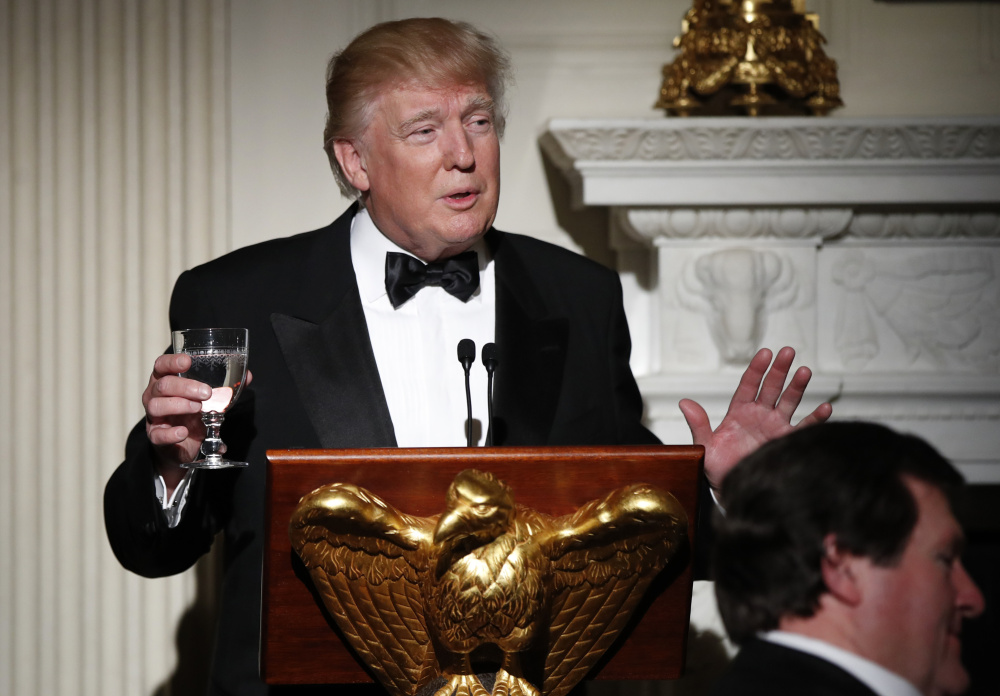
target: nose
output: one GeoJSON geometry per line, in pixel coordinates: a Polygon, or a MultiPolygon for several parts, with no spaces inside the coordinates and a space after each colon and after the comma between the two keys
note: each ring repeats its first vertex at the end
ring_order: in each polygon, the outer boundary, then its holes
{"type": "Polygon", "coordinates": [[[967,618],[972,618],[981,614],[985,608],[985,600],[981,591],[966,570],[960,560],[955,566],[953,580],[956,591],[956,605],[963,616],[967,618]]]}
{"type": "Polygon", "coordinates": [[[462,170],[471,169],[475,163],[475,158],[472,143],[468,133],[461,127],[451,129],[446,138],[444,148],[445,168],[450,169],[454,168],[462,170]]]}

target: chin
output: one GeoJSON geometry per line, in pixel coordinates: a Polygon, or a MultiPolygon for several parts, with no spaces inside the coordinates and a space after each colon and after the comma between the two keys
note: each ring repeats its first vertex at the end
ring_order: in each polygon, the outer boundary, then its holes
{"type": "Polygon", "coordinates": [[[449,229],[444,237],[447,242],[454,245],[466,244],[470,246],[487,232],[490,227],[489,223],[481,221],[472,221],[465,224],[453,227],[449,229]]]}
{"type": "Polygon", "coordinates": [[[957,696],[966,692],[970,685],[970,676],[961,662],[960,655],[960,649],[956,648],[939,667],[935,676],[934,683],[935,687],[931,693],[937,696],[957,696]]]}
{"type": "Polygon", "coordinates": [[[970,680],[966,671],[962,667],[955,672],[943,676],[938,681],[938,687],[931,693],[940,696],[958,696],[965,693],[968,689],[970,685],[970,680]]]}

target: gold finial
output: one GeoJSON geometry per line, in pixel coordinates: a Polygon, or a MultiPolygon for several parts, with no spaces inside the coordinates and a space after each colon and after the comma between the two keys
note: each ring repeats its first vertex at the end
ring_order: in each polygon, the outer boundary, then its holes
{"type": "Polygon", "coordinates": [[[818,29],[818,16],[804,12],[804,0],[696,0],[682,21],[682,34],[673,41],[680,53],[673,62],[664,66],[660,95],[655,105],[670,115],[725,115],[729,114],[768,115],[823,115],[842,105],[835,63],[823,50],[824,38],[818,29]]]}

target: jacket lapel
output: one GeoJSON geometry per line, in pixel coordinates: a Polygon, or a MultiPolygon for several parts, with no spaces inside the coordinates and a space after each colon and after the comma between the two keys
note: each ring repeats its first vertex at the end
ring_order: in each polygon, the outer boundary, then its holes
{"type": "Polygon", "coordinates": [[[396,446],[394,432],[370,340],[350,255],[350,224],[357,207],[352,205],[317,241],[300,280],[299,310],[295,316],[275,312],[271,317],[271,323],[282,353],[322,447],[327,448],[384,447],[396,446]]]}
{"type": "MultiPolygon", "coordinates": [[[[300,281],[299,311],[294,315],[275,313],[270,319],[282,353],[322,447],[333,448],[396,446],[394,431],[370,341],[351,260],[349,229],[356,207],[352,206],[317,241],[300,281]]],[[[516,240],[493,229],[487,238],[494,256],[497,287],[496,336],[499,364],[495,382],[494,445],[542,445],[548,442],[562,385],[569,327],[567,318],[551,316],[516,247],[516,240]]]]}
{"type": "Polygon", "coordinates": [[[495,410],[493,421],[495,445],[545,445],[548,441],[562,385],[568,337],[568,321],[566,317],[552,317],[524,264],[516,247],[515,238],[492,229],[487,238],[494,256],[496,284],[496,340],[499,362],[494,385],[495,410]]]}

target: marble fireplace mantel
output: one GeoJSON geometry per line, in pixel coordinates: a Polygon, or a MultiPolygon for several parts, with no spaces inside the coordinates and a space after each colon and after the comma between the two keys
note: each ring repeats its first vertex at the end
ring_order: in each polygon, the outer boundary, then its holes
{"type": "Polygon", "coordinates": [[[617,252],[633,339],[633,363],[653,429],[667,441],[690,441],[676,403],[683,395],[701,400],[715,423],[721,418],[741,370],[758,346],[794,345],[815,373],[809,409],[823,399],[834,399],[836,417],[875,419],[928,437],[975,482],[1000,483],[1000,118],[923,119],[737,118],[629,120],[553,120],[541,138],[542,150],[570,181],[575,205],[609,207],[611,243],[617,252]]]}

